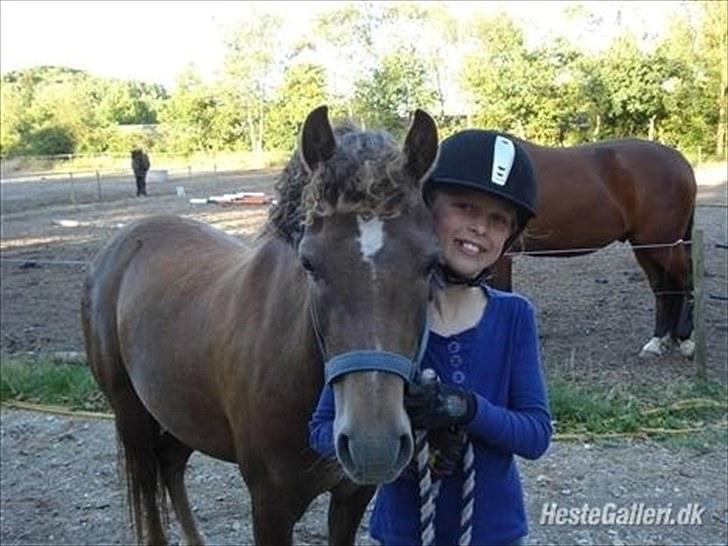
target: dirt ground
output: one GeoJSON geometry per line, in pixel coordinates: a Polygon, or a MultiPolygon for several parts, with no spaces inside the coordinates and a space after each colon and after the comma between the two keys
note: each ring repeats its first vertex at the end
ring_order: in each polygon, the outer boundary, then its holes
{"type": "MultiPolygon", "coordinates": [[[[83,351],[78,309],[84,265],[119,227],[146,215],[165,212],[199,219],[246,239],[253,237],[266,218],[266,207],[250,206],[191,205],[187,199],[238,191],[270,191],[276,171],[177,177],[165,183],[149,184],[150,197],[136,199],[132,178],[102,179],[101,198],[95,178],[70,180],[4,180],[0,183],[2,275],[0,348],[3,353],[83,351]],[[176,186],[185,186],[186,198],[176,197],[176,186]]],[[[532,526],[530,542],[557,544],[724,544],[728,538],[728,472],[725,447],[702,449],[687,445],[627,441],[594,445],[556,442],[539,462],[521,461],[532,526]],[[675,511],[694,502],[705,508],[701,526],[551,526],[538,524],[543,502],[566,507],[599,506],[611,501],[622,507],[642,502],[647,506],[673,506],[675,511]]],[[[578,258],[516,258],[514,265],[514,287],[533,301],[537,308],[544,365],[549,377],[569,377],[577,381],[617,389],[625,385],[655,388],[695,376],[695,364],[674,353],[659,360],[641,361],[636,355],[653,332],[653,297],[628,245],[616,243],[598,253],[578,258]]],[[[1,423],[2,455],[1,543],[5,544],[124,544],[132,538],[123,521],[122,498],[115,471],[115,446],[111,422],[53,416],[3,409],[1,423]]],[[[724,176],[721,183],[700,186],[696,223],[705,233],[705,300],[708,377],[728,382],[728,315],[726,302],[711,296],[726,296],[728,251],[715,245],[728,243],[726,212],[727,188],[724,176]]],[[[234,467],[195,454],[189,473],[190,495],[204,530],[213,543],[251,543],[249,503],[234,467]]],[[[301,544],[325,544],[325,498],[321,497],[298,526],[295,540],[301,544]]]]}

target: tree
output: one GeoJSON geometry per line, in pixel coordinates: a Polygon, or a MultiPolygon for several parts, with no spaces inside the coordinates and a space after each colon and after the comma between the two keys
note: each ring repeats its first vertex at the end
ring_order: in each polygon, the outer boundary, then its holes
{"type": "Polygon", "coordinates": [[[327,75],[332,95],[339,97],[347,116],[352,118],[354,114],[355,89],[357,82],[368,78],[377,65],[377,48],[378,34],[384,20],[386,7],[383,3],[369,2],[351,2],[329,11],[322,13],[315,19],[312,35],[314,46],[324,57],[335,59],[335,66],[347,67],[347,70],[333,70],[327,75]]]}
{"type": "Polygon", "coordinates": [[[104,93],[99,107],[100,115],[110,123],[123,125],[134,124],[152,124],[157,123],[158,112],[163,101],[169,97],[162,85],[151,85],[141,82],[117,80],[110,80],[104,84],[104,93]]]}
{"type": "Polygon", "coordinates": [[[658,51],[650,54],[644,53],[638,48],[633,35],[627,33],[617,39],[601,59],[600,72],[606,95],[608,97],[605,114],[605,119],[608,132],[614,137],[639,136],[654,139],[657,126],[667,116],[668,110],[665,91],[668,82],[680,75],[681,65],[658,51]]]}
{"type": "Polygon", "coordinates": [[[523,32],[513,20],[505,14],[501,13],[491,18],[478,17],[469,28],[468,47],[470,52],[466,55],[461,74],[461,84],[468,96],[474,124],[482,127],[516,132],[522,135],[524,131],[523,120],[531,114],[531,108],[519,100],[522,95],[522,85],[526,78],[527,52],[525,48],[523,32]]]}
{"type": "Polygon", "coordinates": [[[418,56],[413,48],[404,48],[385,57],[378,68],[374,70],[371,76],[357,83],[355,94],[355,107],[357,115],[369,125],[383,128],[402,135],[406,121],[416,108],[431,109],[435,104],[437,95],[430,79],[425,61],[418,56]]]}
{"type": "Polygon", "coordinates": [[[717,120],[715,126],[715,152],[718,157],[725,158],[726,152],[726,141],[728,133],[727,105],[728,97],[728,3],[724,2],[703,1],[699,3],[703,9],[703,14],[698,51],[701,51],[700,62],[704,70],[709,96],[713,97],[715,111],[717,120]]]}
{"type": "Polygon", "coordinates": [[[271,107],[266,135],[266,148],[289,151],[295,148],[301,124],[310,111],[319,106],[327,103],[326,80],[326,72],[323,66],[309,63],[298,63],[289,67],[285,74],[283,83],[277,91],[271,107]]]}
{"type": "Polygon", "coordinates": [[[228,110],[233,117],[226,121],[234,125],[239,125],[245,128],[251,151],[262,151],[269,102],[272,92],[273,82],[279,70],[285,55],[278,35],[283,21],[278,17],[269,13],[261,13],[249,18],[237,29],[228,41],[228,50],[225,62],[225,80],[221,85],[227,98],[235,105],[236,111],[228,110]]]}
{"type": "Polygon", "coordinates": [[[203,83],[199,76],[192,67],[188,67],[178,78],[177,86],[159,116],[164,128],[165,148],[169,150],[181,152],[188,154],[193,152],[213,149],[211,138],[217,104],[217,99],[203,83]]]}

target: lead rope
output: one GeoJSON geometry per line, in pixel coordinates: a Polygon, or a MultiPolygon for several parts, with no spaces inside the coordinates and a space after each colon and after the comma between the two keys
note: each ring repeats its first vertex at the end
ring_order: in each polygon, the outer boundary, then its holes
{"type": "MultiPolygon", "coordinates": [[[[435,536],[434,527],[435,513],[435,505],[441,483],[441,479],[433,482],[429,465],[429,448],[426,431],[420,430],[416,432],[417,464],[420,499],[420,533],[422,546],[433,546],[435,536]]],[[[474,458],[474,449],[471,441],[466,439],[463,461],[463,473],[465,477],[462,492],[462,508],[460,521],[459,546],[467,546],[471,543],[472,535],[472,520],[474,500],[475,475],[474,458]]]]}
{"type": "MultiPolygon", "coordinates": [[[[420,504],[420,530],[422,546],[433,546],[435,535],[434,528],[436,501],[440,489],[441,479],[433,483],[429,462],[430,456],[426,430],[416,430],[415,435],[415,442],[420,504]]],[[[472,517],[473,513],[475,480],[474,449],[471,440],[466,436],[464,447],[465,451],[462,461],[464,480],[461,496],[462,502],[462,508],[460,520],[459,546],[469,546],[472,536],[472,517]]],[[[422,371],[421,378],[422,382],[438,381],[436,372],[429,368],[422,371]]]]}

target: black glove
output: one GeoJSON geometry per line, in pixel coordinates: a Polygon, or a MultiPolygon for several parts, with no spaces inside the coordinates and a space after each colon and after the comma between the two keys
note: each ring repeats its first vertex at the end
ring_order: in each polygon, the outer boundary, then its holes
{"type": "MultiPolygon", "coordinates": [[[[466,440],[466,432],[460,427],[447,427],[428,432],[427,438],[429,451],[429,458],[428,463],[433,481],[439,480],[453,473],[461,460],[462,450],[466,440]]],[[[417,458],[416,452],[402,474],[406,479],[415,481],[418,477],[417,458]]]]}
{"type": "Polygon", "coordinates": [[[450,475],[455,471],[460,461],[463,447],[466,440],[466,434],[462,427],[455,427],[453,426],[430,431],[428,437],[430,456],[429,464],[431,472],[432,480],[437,480],[450,475]]]}
{"type": "Polygon", "coordinates": [[[436,381],[419,384],[415,383],[408,384],[405,393],[404,404],[412,424],[413,429],[421,429],[430,430],[465,425],[473,419],[476,409],[476,400],[472,392],[453,385],[449,385],[436,381]]]}

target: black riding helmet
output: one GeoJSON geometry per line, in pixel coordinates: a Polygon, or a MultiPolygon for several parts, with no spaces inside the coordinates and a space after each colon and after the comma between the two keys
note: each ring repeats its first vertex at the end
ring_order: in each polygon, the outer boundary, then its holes
{"type": "MultiPolygon", "coordinates": [[[[517,225],[514,231],[504,245],[503,253],[509,248],[522,232],[529,220],[535,216],[538,196],[537,183],[531,161],[524,148],[510,136],[495,131],[471,129],[459,132],[441,141],[436,167],[423,185],[423,192],[426,203],[431,204],[433,191],[439,188],[455,187],[465,187],[483,191],[508,203],[515,208],[517,225]]],[[[480,284],[484,275],[480,274],[476,279],[468,280],[469,284],[480,284]]]]}

